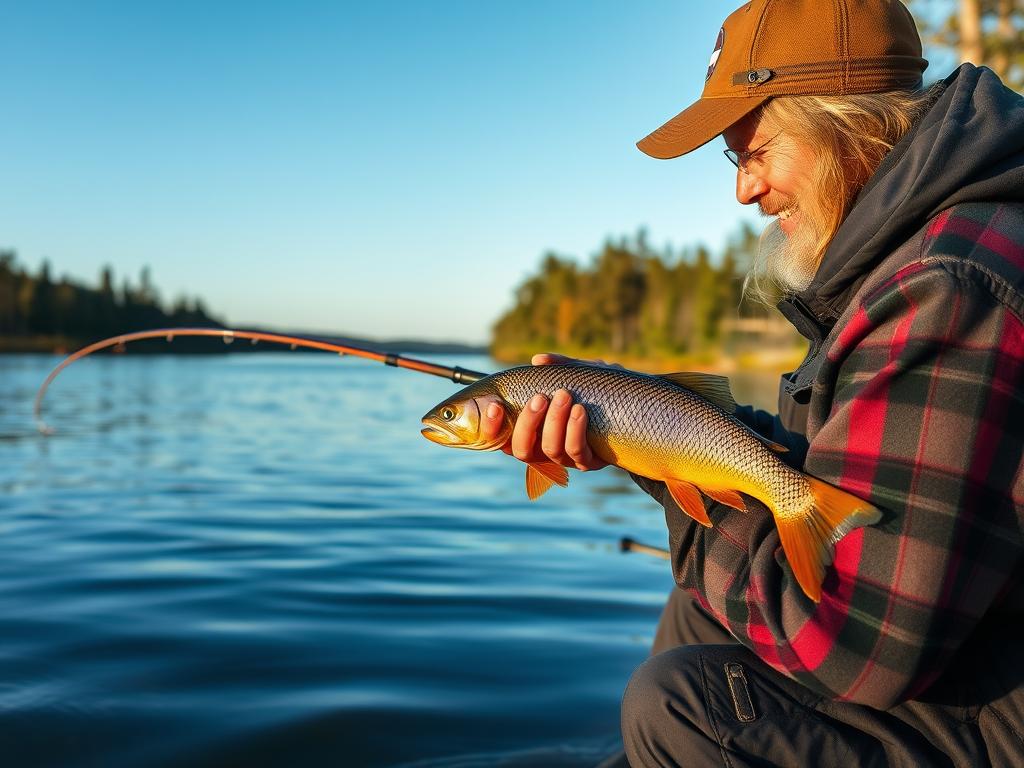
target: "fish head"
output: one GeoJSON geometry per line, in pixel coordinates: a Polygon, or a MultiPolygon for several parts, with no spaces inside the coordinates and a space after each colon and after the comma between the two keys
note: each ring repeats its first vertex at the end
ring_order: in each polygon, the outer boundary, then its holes
{"type": "Polygon", "coordinates": [[[422,418],[423,428],[420,433],[433,442],[446,446],[485,451],[497,450],[510,439],[513,426],[513,415],[509,406],[500,395],[492,392],[475,392],[465,390],[437,405],[422,418]],[[481,432],[482,416],[492,402],[503,406],[505,417],[498,435],[490,439],[485,439],[481,432]]]}

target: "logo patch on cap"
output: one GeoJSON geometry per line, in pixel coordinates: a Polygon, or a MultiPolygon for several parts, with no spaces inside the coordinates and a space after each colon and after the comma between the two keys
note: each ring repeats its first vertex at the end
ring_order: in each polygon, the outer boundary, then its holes
{"type": "Polygon", "coordinates": [[[719,33],[714,50],[710,59],[706,77],[706,82],[712,75],[717,65],[724,43],[724,28],[722,28],[719,33]]]}

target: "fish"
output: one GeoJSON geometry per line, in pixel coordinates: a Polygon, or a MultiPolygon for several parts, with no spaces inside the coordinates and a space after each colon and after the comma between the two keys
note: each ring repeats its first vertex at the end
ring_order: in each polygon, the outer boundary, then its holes
{"type": "MultiPolygon", "coordinates": [[[[440,445],[480,451],[496,451],[509,441],[517,416],[537,392],[550,397],[557,389],[566,389],[588,414],[587,438],[592,451],[601,459],[636,475],[663,482],[678,508],[705,527],[712,526],[701,494],[739,512],[748,511],[744,495],[759,500],[771,511],[786,558],[802,591],[814,602],[819,602],[826,569],[832,562],[834,545],[850,531],[879,522],[882,513],[870,503],[842,489],[790,467],[779,457],[787,449],[754,431],[733,415],[737,407],[725,377],[701,373],[685,372],[656,375],[624,369],[580,363],[514,367],[488,375],[440,402],[422,418],[422,436],[440,445]],[[505,408],[505,418],[498,435],[488,440],[480,433],[484,414],[492,401],[505,408]]],[[[554,485],[568,485],[567,469],[554,461],[528,463],[525,488],[530,499],[538,498],[554,485]]]]}

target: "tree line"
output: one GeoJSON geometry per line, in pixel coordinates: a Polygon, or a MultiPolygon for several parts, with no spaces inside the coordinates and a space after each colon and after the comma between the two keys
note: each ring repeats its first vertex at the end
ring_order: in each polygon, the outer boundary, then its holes
{"type": "Polygon", "coordinates": [[[980,66],[987,66],[997,73],[1008,86],[1018,91],[1024,90],[1024,0],[912,0],[910,7],[914,12],[926,48],[949,50],[962,62],[970,62],[980,66]]]}
{"type": "Polygon", "coordinates": [[[164,306],[152,282],[149,267],[143,269],[137,284],[126,278],[117,286],[112,267],[102,268],[98,287],[89,287],[64,276],[54,280],[49,262],[45,260],[34,275],[17,263],[15,251],[0,251],[0,338],[6,347],[24,349],[35,347],[42,349],[81,344],[122,333],[162,326],[221,326],[220,322],[209,314],[201,299],[178,297],[170,307],[164,306]]]}
{"type": "Polygon", "coordinates": [[[525,359],[530,352],[551,349],[579,355],[647,358],[717,354],[742,341],[768,337],[792,346],[798,342],[775,310],[742,299],[742,279],[756,251],[759,236],[745,223],[716,259],[703,244],[674,252],[669,246],[660,252],[652,248],[643,229],[636,236],[606,242],[589,265],[581,266],[571,259],[550,252],[544,255],[538,272],[525,278],[515,289],[513,305],[494,324],[491,347],[493,355],[504,360],[525,359]]]}

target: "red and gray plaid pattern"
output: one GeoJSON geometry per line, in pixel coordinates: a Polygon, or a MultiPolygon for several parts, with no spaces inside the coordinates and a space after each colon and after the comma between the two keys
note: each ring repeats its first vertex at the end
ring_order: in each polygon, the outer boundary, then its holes
{"type": "Polygon", "coordinates": [[[999,611],[1024,604],[1021,583],[1021,527],[1024,497],[1024,211],[1020,206],[973,204],[954,207],[935,218],[896,271],[873,272],[829,337],[827,357],[814,383],[809,412],[806,471],[872,502],[884,512],[880,524],[848,534],[836,547],[834,566],[828,570],[820,604],[808,601],[793,578],[768,511],[760,507],[746,516],[712,506],[713,529],[705,529],[668,511],[675,578],[740,640],[771,665],[823,695],[886,709],[921,692],[941,675],[967,637],[999,611]]]}

